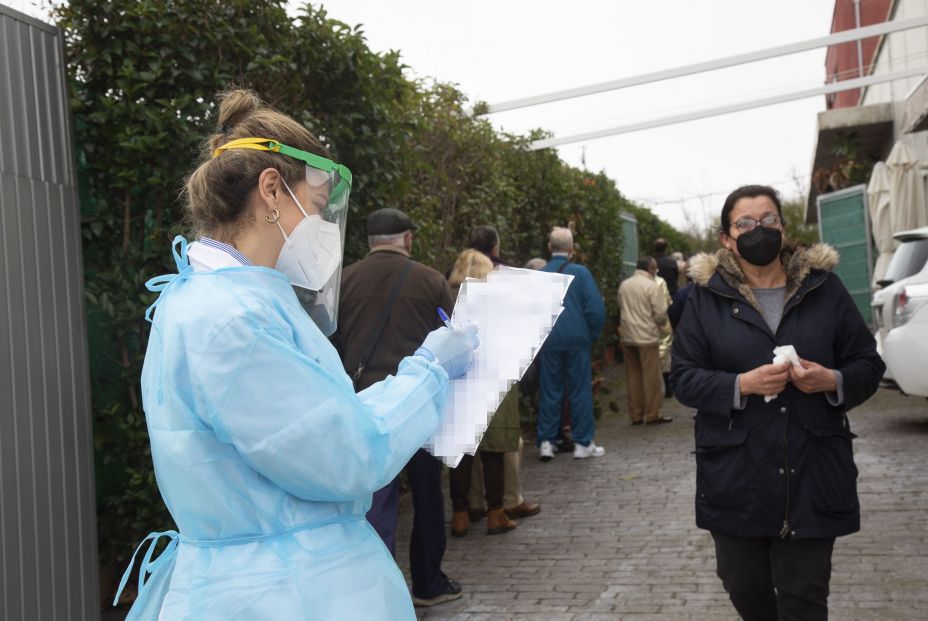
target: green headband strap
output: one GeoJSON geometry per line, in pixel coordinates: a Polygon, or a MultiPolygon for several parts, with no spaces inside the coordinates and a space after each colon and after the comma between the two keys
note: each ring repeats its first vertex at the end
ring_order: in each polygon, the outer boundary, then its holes
{"type": "Polygon", "coordinates": [[[337,171],[341,178],[346,180],[350,188],[352,180],[352,174],[347,167],[322,156],[294,148],[272,139],[251,137],[233,140],[217,148],[213,154],[214,158],[219,156],[223,151],[237,149],[249,149],[279,153],[297,159],[314,168],[326,172],[337,171]]]}

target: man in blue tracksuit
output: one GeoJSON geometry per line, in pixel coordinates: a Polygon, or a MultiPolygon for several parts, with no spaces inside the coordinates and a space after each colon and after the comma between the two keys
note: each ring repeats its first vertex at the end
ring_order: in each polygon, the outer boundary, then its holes
{"type": "Polygon", "coordinates": [[[554,457],[554,443],[559,430],[565,392],[570,405],[572,434],[575,444],[574,459],[583,459],[602,456],[605,450],[593,442],[595,427],[593,411],[590,347],[603,329],[605,318],[605,309],[602,296],[590,272],[586,267],[570,262],[570,257],[573,252],[573,237],[569,228],[555,227],[550,234],[548,247],[552,257],[542,271],[563,273],[574,276],[564,300],[564,310],[556,322],[539,355],[540,399],[537,423],[539,456],[542,461],[548,461],[554,457]]]}

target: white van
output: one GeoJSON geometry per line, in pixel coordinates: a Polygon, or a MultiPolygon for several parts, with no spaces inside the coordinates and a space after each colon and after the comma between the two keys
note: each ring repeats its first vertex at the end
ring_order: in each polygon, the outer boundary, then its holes
{"type": "Polygon", "coordinates": [[[872,307],[878,330],[876,335],[878,348],[887,366],[886,378],[894,380],[902,392],[911,395],[928,397],[928,226],[898,233],[893,237],[901,243],[895,251],[883,279],[876,283],[882,287],[873,294],[872,307]]]}

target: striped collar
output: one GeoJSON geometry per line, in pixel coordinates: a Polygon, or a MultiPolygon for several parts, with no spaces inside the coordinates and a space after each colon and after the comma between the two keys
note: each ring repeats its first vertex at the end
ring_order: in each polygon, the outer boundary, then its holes
{"type": "Polygon", "coordinates": [[[188,256],[195,271],[203,271],[229,267],[250,266],[255,265],[245,255],[231,245],[202,236],[198,241],[191,244],[188,250],[188,256]]]}

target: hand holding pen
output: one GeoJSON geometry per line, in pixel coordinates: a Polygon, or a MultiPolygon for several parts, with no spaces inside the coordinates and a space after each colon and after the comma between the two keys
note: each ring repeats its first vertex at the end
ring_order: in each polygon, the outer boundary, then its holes
{"type": "Polygon", "coordinates": [[[446,313],[441,307],[437,307],[437,312],[441,320],[449,329],[453,329],[453,325],[452,325],[450,317],[446,313]]]}
{"type": "Polygon", "coordinates": [[[441,365],[447,372],[450,378],[453,379],[464,376],[473,362],[473,352],[479,345],[478,327],[472,323],[460,328],[454,328],[450,319],[442,308],[437,308],[438,315],[446,327],[437,329],[428,335],[416,354],[426,358],[441,365]]]}

